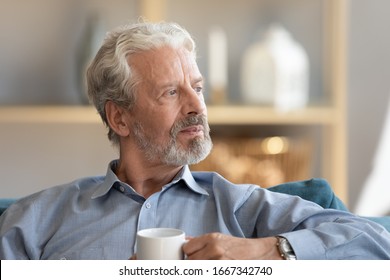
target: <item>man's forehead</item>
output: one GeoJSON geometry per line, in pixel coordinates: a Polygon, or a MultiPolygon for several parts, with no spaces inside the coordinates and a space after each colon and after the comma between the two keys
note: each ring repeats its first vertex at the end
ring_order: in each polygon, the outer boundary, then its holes
{"type": "Polygon", "coordinates": [[[162,46],[159,47],[133,54],[128,57],[128,62],[135,72],[141,75],[147,75],[154,78],[167,76],[170,73],[178,74],[184,68],[189,71],[196,75],[195,79],[201,80],[202,76],[199,71],[198,66],[194,57],[191,52],[184,48],[176,48],[169,46],[162,46]]]}

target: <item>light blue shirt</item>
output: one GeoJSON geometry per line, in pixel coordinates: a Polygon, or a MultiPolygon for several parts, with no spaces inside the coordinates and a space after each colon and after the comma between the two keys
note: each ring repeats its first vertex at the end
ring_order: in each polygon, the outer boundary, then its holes
{"type": "Polygon", "coordinates": [[[255,185],[237,185],[228,181],[216,173],[208,172],[191,172],[186,165],[177,176],[159,192],[146,199],[135,192],[132,187],[120,181],[113,171],[117,162],[113,161],[108,168],[106,176],[85,178],[33,194],[12,205],[0,218],[0,259],[127,259],[135,253],[135,237],[138,230],[155,227],[170,227],[183,229],[188,236],[196,236],[212,232],[219,232],[239,237],[250,238],[283,235],[289,240],[298,259],[390,259],[390,234],[383,228],[377,224],[343,211],[325,210],[315,204],[293,196],[268,191],[255,185]]]}

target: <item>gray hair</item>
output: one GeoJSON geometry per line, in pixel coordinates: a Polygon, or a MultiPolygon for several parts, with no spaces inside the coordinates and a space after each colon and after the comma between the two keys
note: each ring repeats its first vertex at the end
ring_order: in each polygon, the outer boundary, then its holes
{"type": "Polygon", "coordinates": [[[144,22],[134,24],[122,26],[108,33],[102,45],[87,70],[87,80],[88,94],[90,101],[94,104],[104,123],[108,128],[108,138],[115,145],[119,145],[119,137],[109,126],[105,110],[105,105],[107,101],[112,101],[118,105],[130,110],[134,105],[136,100],[136,87],[138,80],[128,62],[128,57],[134,54],[168,45],[177,48],[184,47],[193,54],[196,59],[195,43],[190,34],[183,28],[175,23],[168,23],[162,22],[158,23],[144,22]]]}

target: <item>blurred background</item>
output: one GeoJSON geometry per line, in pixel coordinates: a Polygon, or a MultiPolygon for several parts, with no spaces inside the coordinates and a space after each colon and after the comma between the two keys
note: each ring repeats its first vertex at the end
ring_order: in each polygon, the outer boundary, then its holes
{"type": "MultiPolygon", "coordinates": [[[[206,98],[209,105],[209,115],[215,147],[213,152],[207,160],[191,168],[195,170],[216,170],[235,182],[252,182],[266,187],[287,181],[318,177],[325,177],[352,211],[364,215],[385,215],[390,213],[389,159],[390,101],[389,63],[390,37],[388,31],[390,2],[383,0],[217,0],[210,1],[200,0],[44,0],[22,1],[0,0],[0,197],[18,197],[81,177],[105,173],[108,162],[118,156],[106,138],[106,131],[93,109],[88,105],[83,77],[86,66],[100,45],[105,33],[118,25],[135,22],[142,16],[149,20],[176,21],[188,29],[197,42],[199,68],[206,78],[206,98]],[[274,26],[280,27],[293,44],[282,61],[292,61],[289,69],[275,57],[268,47],[274,26]],[[303,81],[298,91],[291,91],[290,99],[283,99],[276,88],[289,83],[289,74],[294,72],[303,81]],[[247,89],[257,78],[271,90],[251,99],[247,89]],[[258,65],[251,73],[245,61],[247,57],[258,65]],[[264,57],[273,58],[272,62],[265,62],[264,57]],[[279,99],[287,105],[279,106],[279,99]],[[299,56],[292,46],[301,51],[299,56]]],[[[281,41],[273,41],[279,48],[288,46],[281,41]]]]}

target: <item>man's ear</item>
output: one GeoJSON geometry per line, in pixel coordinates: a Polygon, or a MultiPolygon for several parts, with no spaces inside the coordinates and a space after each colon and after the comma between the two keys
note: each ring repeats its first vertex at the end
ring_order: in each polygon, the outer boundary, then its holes
{"type": "Polygon", "coordinates": [[[127,120],[128,116],[125,109],[116,104],[112,101],[107,101],[105,105],[105,111],[107,119],[107,121],[111,129],[115,131],[115,133],[119,135],[120,136],[124,137],[128,136],[130,131],[129,124],[127,120]]]}

